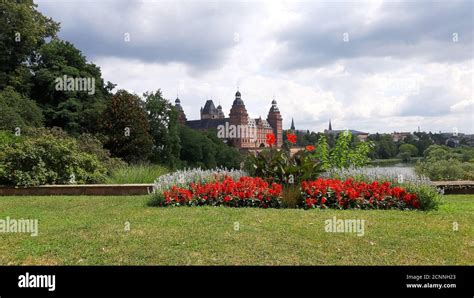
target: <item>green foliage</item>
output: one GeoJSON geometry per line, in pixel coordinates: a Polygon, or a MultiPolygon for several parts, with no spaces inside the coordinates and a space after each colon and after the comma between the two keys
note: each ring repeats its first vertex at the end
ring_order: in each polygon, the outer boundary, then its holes
{"type": "Polygon", "coordinates": [[[330,150],[325,135],[321,136],[317,144],[315,153],[322,163],[322,169],[327,170],[333,168],[342,169],[340,168],[360,167],[368,163],[370,159],[368,156],[373,147],[372,142],[358,142],[353,149],[350,145],[351,144],[352,134],[348,131],[339,134],[334,146],[330,150]]]}
{"type": "Polygon", "coordinates": [[[474,148],[463,146],[456,148],[451,148],[447,146],[433,145],[425,150],[423,160],[418,162],[415,167],[415,171],[420,174],[427,176],[432,180],[474,180],[474,162],[472,162],[474,155],[474,148]]]}
{"type": "Polygon", "coordinates": [[[390,134],[377,134],[368,136],[368,139],[374,143],[374,149],[369,156],[374,159],[383,159],[394,158],[397,154],[397,146],[390,134]]]}
{"type": "Polygon", "coordinates": [[[45,124],[51,127],[56,126],[61,128],[74,135],[78,135],[81,133],[94,133],[99,131],[98,125],[101,113],[104,111],[107,99],[109,95],[108,90],[104,85],[100,69],[95,65],[87,62],[86,58],[82,55],[81,51],[75,48],[71,43],[53,39],[52,41],[41,46],[38,50],[38,58],[35,62],[32,67],[35,74],[33,78],[32,97],[42,106],[45,117],[45,124]],[[57,90],[57,78],[64,79],[64,75],[67,78],[80,78],[94,80],[94,93],[84,90],[67,91],[57,90]]]}
{"type": "Polygon", "coordinates": [[[148,118],[150,126],[150,132],[154,142],[151,157],[151,161],[165,164],[174,169],[179,163],[180,147],[180,142],[178,128],[178,114],[174,107],[167,100],[163,98],[161,90],[159,89],[155,92],[145,93],[145,107],[148,114],[148,118]]]}
{"type": "Polygon", "coordinates": [[[400,156],[404,161],[408,161],[413,157],[417,156],[418,154],[418,148],[414,145],[404,143],[406,144],[401,144],[399,147],[399,152],[400,156]]]}
{"type": "Polygon", "coordinates": [[[474,163],[465,162],[461,162],[455,159],[449,160],[442,160],[424,161],[418,162],[415,166],[415,170],[418,174],[427,176],[432,180],[437,181],[444,180],[448,181],[453,180],[474,180],[474,163]]]}
{"type": "Polygon", "coordinates": [[[9,86],[0,92],[0,110],[1,114],[0,121],[0,130],[5,130],[12,131],[17,128],[23,129],[29,126],[35,127],[42,126],[43,118],[41,109],[37,106],[35,102],[16,92],[12,87],[9,86]]]}
{"type": "Polygon", "coordinates": [[[9,85],[26,94],[31,83],[29,82],[31,75],[26,66],[35,56],[36,50],[45,42],[47,38],[55,37],[59,28],[59,24],[44,16],[36,9],[37,5],[31,0],[24,0],[20,1],[0,1],[0,26],[1,30],[0,39],[0,90],[9,85]]]}
{"type": "Polygon", "coordinates": [[[110,174],[105,183],[112,184],[128,184],[153,183],[155,179],[169,172],[169,170],[163,166],[151,164],[138,164],[134,165],[125,165],[119,166],[113,169],[110,174]]]}
{"type": "Polygon", "coordinates": [[[40,129],[38,130],[31,130],[27,136],[20,138],[6,145],[2,146],[2,152],[0,155],[0,184],[20,186],[30,186],[48,184],[91,183],[103,182],[107,171],[105,167],[95,155],[81,151],[76,140],[57,130],[52,130],[40,129]]]}
{"type": "Polygon", "coordinates": [[[107,107],[102,116],[102,121],[101,126],[106,139],[104,143],[104,147],[110,150],[113,156],[121,158],[128,162],[137,163],[147,161],[152,152],[153,140],[149,133],[150,128],[148,123],[147,114],[144,109],[143,104],[139,97],[124,90],[119,90],[108,103],[107,107]]]}
{"type": "Polygon", "coordinates": [[[225,167],[229,169],[238,169],[242,160],[242,156],[237,149],[229,146],[217,137],[216,131],[212,130],[204,132],[194,130],[186,126],[179,125],[179,137],[181,141],[181,145],[180,158],[181,158],[183,167],[200,167],[204,169],[209,169],[219,167],[225,167]]]}
{"type": "Polygon", "coordinates": [[[247,165],[248,171],[254,175],[275,182],[287,185],[291,185],[309,179],[315,179],[322,171],[321,162],[312,154],[304,149],[292,155],[291,155],[289,151],[272,148],[267,148],[262,150],[255,155],[249,155],[247,165]]]}
{"type": "Polygon", "coordinates": [[[436,188],[432,186],[422,184],[408,183],[402,183],[401,186],[403,186],[408,192],[416,194],[418,199],[420,203],[420,210],[428,211],[433,210],[437,210],[441,201],[441,196],[436,188]]]}
{"type": "Polygon", "coordinates": [[[78,144],[80,151],[88,153],[93,155],[97,157],[102,164],[106,167],[109,174],[115,169],[119,167],[123,167],[127,165],[124,161],[118,158],[111,157],[111,153],[106,149],[104,149],[102,143],[96,136],[89,134],[81,134],[77,139],[78,144]]]}

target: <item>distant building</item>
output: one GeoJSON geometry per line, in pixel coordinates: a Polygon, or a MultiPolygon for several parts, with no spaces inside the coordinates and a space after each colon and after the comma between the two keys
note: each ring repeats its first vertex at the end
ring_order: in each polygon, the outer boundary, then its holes
{"type": "MultiPolygon", "coordinates": [[[[361,141],[366,141],[369,135],[369,133],[356,130],[352,129],[348,129],[349,132],[351,132],[351,134],[355,136],[361,141]]],[[[336,136],[345,131],[347,130],[333,130],[332,127],[331,121],[329,121],[328,129],[324,130],[324,134],[330,135],[334,135],[336,136]]]]}
{"type": "Polygon", "coordinates": [[[281,147],[283,143],[282,123],[282,119],[276,100],[272,100],[270,109],[266,119],[249,117],[244,103],[241,97],[241,93],[237,90],[230,112],[229,117],[226,118],[220,105],[216,108],[212,100],[207,100],[204,106],[200,111],[200,120],[187,120],[178,98],[175,100],[175,105],[179,113],[179,119],[180,123],[197,130],[205,130],[213,128],[218,129],[218,137],[219,135],[219,130],[225,130],[224,138],[226,142],[235,147],[241,149],[252,149],[269,146],[266,143],[266,134],[275,134],[275,147],[281,147]],[[238,132],[232,134],[232,128],[238,129],[238,132]]]}
{"type": "Polygon", "coordinates": [[[405,140],[405,138],[413,134],[410,132],[395,132],[391,134],[393,141],[396,142],[405,140]]]}

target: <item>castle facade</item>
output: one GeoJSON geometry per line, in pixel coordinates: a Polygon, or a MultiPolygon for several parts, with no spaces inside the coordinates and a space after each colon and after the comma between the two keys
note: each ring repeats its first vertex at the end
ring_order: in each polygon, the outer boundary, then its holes
{"type": "Polygon", "coordinates": [[[273,100],[266,119],[249,117],[244,103],[241,97],[241,93],[237,90],[230,112],[229,117],[226,118],[219,104],[216,108],[212,100],[207,100],[204,106],[200,111],[200,120],[187,120],[187,119],[178,97],[175,101],[175,106],[178,111],[180,123],[194,129],[200,130],[217,129],[217,135],[229,144],[239,149],[247,150],[264,147],[268,147],[266,140],[266,134],[275,134],[275,142],[274,146],[281,147],[283,142],[282,118],[279,110],[277,106],[277,102],[273,100]]]}

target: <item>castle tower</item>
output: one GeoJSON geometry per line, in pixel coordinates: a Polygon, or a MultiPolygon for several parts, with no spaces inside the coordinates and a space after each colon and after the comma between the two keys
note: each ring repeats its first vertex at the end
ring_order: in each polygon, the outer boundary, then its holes
{"type": "MultiPolygon", "coordinates": [[[[241,94],[238,90],[235,95],[235,99],[232,105],[230,112],[230,125],[235,125],[235,127],[248,126],[249,120],[247,111],[245,107],[244,103],[241,98],[241,94]]],[[[238,148],[247,147],[251,146],[249,138],[240,137],[242,138],[237,138],[233,140],[234,146],[238,148]]]]}
{"type": "Polygon", "coordinates": [[[178,112],[178,123],[183,124],[183,126],[186,122],[187,121],[186,116],[182,107],[180,103],[180,99],[177,97],[175,101],[175,107],[178,112]]]}
{"type": "Polygon", "coordinates": [[[205,108],[201,108],[201,119],[214,119],[218,118],[218,109],[216,109],[214,104],[212,100],[207,100],[204,107],[205,108]]]}
{"type": "Polygon", "coordinates": [[[281,147],[283,143],[282,119],[279,109],[278,109],[276,100],[272,100],[272,105],[269,111],[267,118],[268,123],[270,124],[273,130],[273,132],[276,138],[276,147],[281,147]]]}
{"type": "Polygon", "coordinates": [[[217,118],[220,119],[224,119],[225,117],[224,112],[223,114],[222,106],[219,104],[217,108],[217,118]]]}

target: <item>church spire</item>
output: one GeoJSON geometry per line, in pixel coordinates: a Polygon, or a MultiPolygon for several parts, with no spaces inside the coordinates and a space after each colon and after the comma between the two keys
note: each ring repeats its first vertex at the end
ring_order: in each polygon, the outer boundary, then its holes
{"type": "Polygon", "coordinates": [[[329,119],[329,126],[328,130],[331,131],[332,131],[331,119],[330,121],[329,119]]]}
{"type": "Polygon", "coordinates": [[[293,117],[292,119],[290,129],[293,131],[295,131],[295,127],[293,117]]]}

